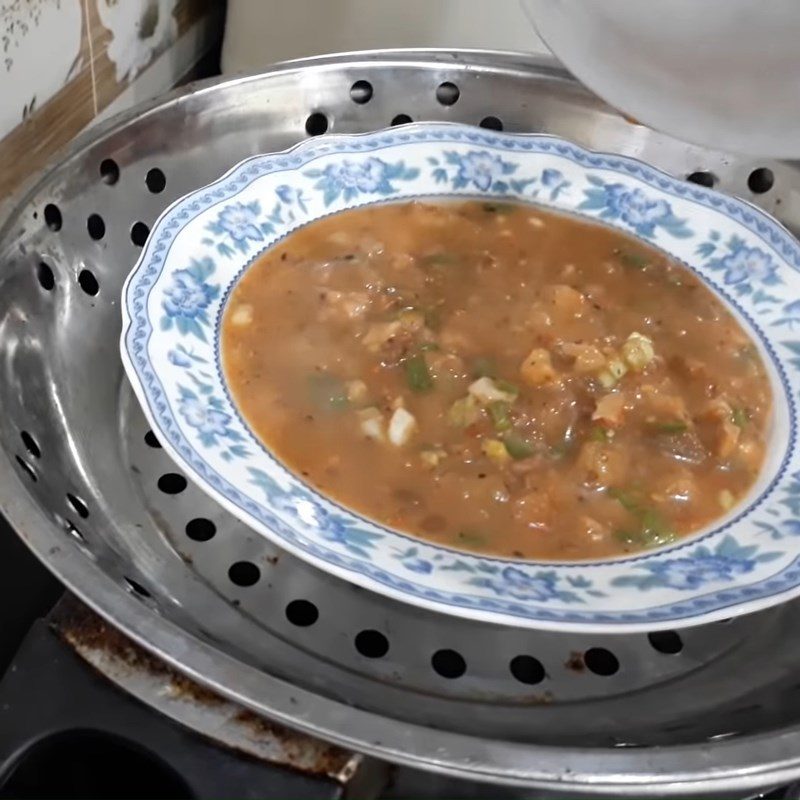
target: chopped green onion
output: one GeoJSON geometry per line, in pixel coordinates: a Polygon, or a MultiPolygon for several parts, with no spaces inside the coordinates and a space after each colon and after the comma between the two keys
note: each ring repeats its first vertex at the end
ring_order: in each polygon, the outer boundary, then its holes
{"type": "Polygon", "coordinates": [[[609,496],[617,500],[623,507],[627,511],[637,518],[638,524],[638,530],[634,531],[619,530],[615,532],[615,537],[626,544],[642,547],[655,547],[670,543],[676,539],[676,535],[670,524],[659,511],[642,506],[633,494],[617,488],[612,488],[607,491],[609,496]]]}
{"type": "Polygon", "coordinates": [[[675,540],[676,536],[672,528],[664,517],[657,511],[653,509],[647,509],[642,513],[641,520],[641,533],[646,545],[653,547],[668,543],[675,540]]]}
{"type": "Polygon", "coordinates": [[[678,537],[671,531],[666,531],[662,533],[657,533],[641,531],[637,532],[622,530],[618,530],[614,532],[615,538],[625,545],[643,548],[652,548],[662,546],[674,542],[678,537]]]}
{"type": "Polygon", "coordinates": [[[503,439],[506,449],[511,457],[516,460],[520,460],[532,456],[535,452],[534,446],[527,440],[514,433],[508,433],[503,439]]]}
{"type": "Polygon", "coordinates": [[[408,358],[404,363],[404,367],[407,384],[412,391],[420,393],[428,391],[433,388],[434,383],[423,354],[417,354],[408,358]]]}
{"type": "Polygon", "coordinates": [[[625,266],[641,270],[646,269],[649,265],[648,257],[635,251],[625,250],[621,250],[616,253],[618,260],[625,266]]]}
{"type": "Polygon", "coordinates": [[[610,432],[605,428],[599,426],[595,426],[590,430],[589,439],[596,442],[608,442],[610,439],[610,432]]]}
{"type": "Polygon", "coordinates": [[[508,381],[501,379],[494,379],[494,383],[497,389],[507,394],[514,395],[519,395],[519,387],[512,383],[508,381]]]}
{"type": "Polygon", "coordinates": [[[749,415],[746,409],[739,407],[732,409],[731,421],[738,427],[743,428],[749,423],[749,415]]]}
{"type": "Polygon", "coordinates": [[[502,401],[497,401],[489,404],[487,408],[492,423],[496,431],[500,432],[509,431],[512,425],[510,415],[510,404],[502,401]]]}
{"type": "Polygon", "coordinates": [[[495,214],[502,214],[511,213],[517,210],[517,206],[513,203],[493,202],[482,203],[482,208],[486,213],[495,214]]]}
{"type": "Polygon", "coordinates": [[[430,254],[422,258],[423,264],[434,267],[440,267],[457,266],[461,264],[461,259],[455,254],[447,252],[441,252],[439,253],[430,254]]]}
{"type": "Polygon", "coordinates": [[[494,378],[496,374],[496,365],[493,359],[486,357],[479,357],[474,360],[472,368],[472,376],[475,378],[487,377],[494,378]]]}
{"type": "Polygon", "coordinates": [[[607,490],[608,495],[619,502],[626,510],[632,513],[639,513],[640,507],[638,502],[632,493],[624,490],[612,487],[607,490]]]}

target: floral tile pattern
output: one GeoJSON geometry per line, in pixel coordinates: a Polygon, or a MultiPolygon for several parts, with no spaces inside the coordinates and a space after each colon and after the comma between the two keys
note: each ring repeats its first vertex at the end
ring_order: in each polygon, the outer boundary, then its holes
{"type": "Polygon", "coordinates": [[[127,372],[149,419],[169,453],[201,487],[251,527],[326,570],[393,597],[454,614],[533,627],[617,631],[689,625],[772,604],[800,592],[800,458],[796,452],[796,404],[800,388],[800,246],[783,228],[747,204],[674,179],[631,159],[595,154],[552,137],[494,133],[447,123],[426,123],[360,136],[321,137],[286,152],[250,158],[218,182],[188,195],[162,215],[123,291],[124,323],[121,345],[127,372]],[[302,224],[337,211],[370,203],[434,196],[522,201],[568,211],[639,236],[692,267],[726,302],[750,332],[767,365],[775,400],[772,445],[762,475],[748,500],[712,528],[662,549],[602,562],[562,564],[518,562],[441,548],[378,525],[326,499],[285,469],[252,434],[233,403],[223,379],[219,358],[219,324],[230,289],[258,254],[302,224]]]}

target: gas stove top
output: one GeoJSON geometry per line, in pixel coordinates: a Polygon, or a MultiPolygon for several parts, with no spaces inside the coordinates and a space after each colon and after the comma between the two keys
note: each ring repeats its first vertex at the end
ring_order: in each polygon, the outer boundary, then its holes
{"type": "MultiPolygon", "coordinates": [[[[419,798],[554,798],[551,792],[492,786],[405,768],[399,769],[276,725],[198,685],[142,649],[69,593],[27,551],[0,517],[0,655],[3,671],[0,681],[0,798],[101,798],[109,800],[128,798],[266,798],[419,798]]],[[[794,800],[800,797],[800,786],[794,784],[757,795],[764,800],[794,800]]]]}
{"type": "MultiPolygon", "coordinates": [[[[461,798],[486,797],[486,786],[412,770],[394,770],[384,764],[275,725],[201,687],[147,653],[76,599],[34,558],[0,516],[0,751],[0,798],[103,798],[109,800],[128,798],[304,798],[461,798]]],[[[506,788],[492,788],[492,797],[537,797],[535,793],[506,788]]]]}

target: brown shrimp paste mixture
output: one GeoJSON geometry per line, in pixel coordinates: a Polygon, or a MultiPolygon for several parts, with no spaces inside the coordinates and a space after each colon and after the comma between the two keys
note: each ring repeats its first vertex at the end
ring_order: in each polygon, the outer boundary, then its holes
{"type": "Polygon", "coordinates": [[[762,466],[771,402],[769,383],[757,350],[736,320],[698,278],[660,252],[610,228],[523,205],[467,202],[390,204],[349,211],[309,224],[263,255],[242,277],[227,304],[222,333],[224,371],[238,407],[256,435],[292,470],[325,495],[379,522],[435,543],[504,556],[545,560],[582,560],[618,555],[665,544],[707,525],[740,501],[762,466]]]}

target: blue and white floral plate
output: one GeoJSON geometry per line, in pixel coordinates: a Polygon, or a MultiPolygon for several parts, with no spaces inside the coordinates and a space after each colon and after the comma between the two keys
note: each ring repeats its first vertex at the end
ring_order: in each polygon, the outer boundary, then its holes
{"type": "Polygon", "coordinates": [[[796,402],[800,378],[800,245],[777,223],[747,203],[680,181],[630,158],[592,153],[551,136],[502,134],[448,123],[430,123],[356,136],[329,136],[307,141],[286,152],[255,157],[240,164],[216,182],[177,201],[162,215],[123,290],[122,358],[130,380],[161,443],[190,478],[219,503],[257,531],[324,570],[393,598],[454,615],[529,627],[617,632],[693,625],[776,604],[800,593],[800,456],[796,449],[796,402]],[[251,432],[233,403],[222,377],[219,345],[221,312],[236,281],[263,250],[315,218],[360,205],[425,197],[513,198],[599,220],[654,244],[689,265],[725,301],[757,342],[772,381],[775,405],[769,451],[762,474],[746,501],[713,527],[667,548],[631,557],[577,564],[518,562],[463,553],[419,541],[367,520],[328,500],[282,466],[251,432]]]}

